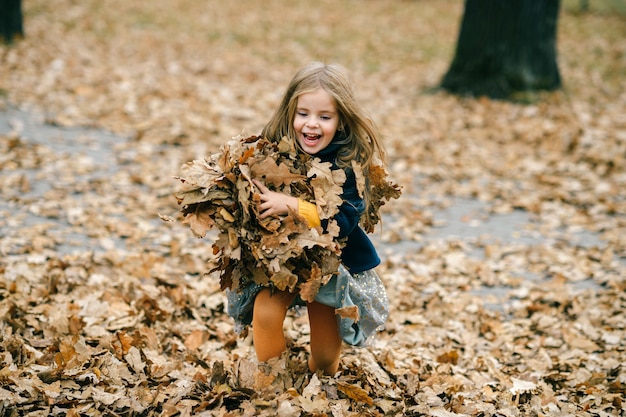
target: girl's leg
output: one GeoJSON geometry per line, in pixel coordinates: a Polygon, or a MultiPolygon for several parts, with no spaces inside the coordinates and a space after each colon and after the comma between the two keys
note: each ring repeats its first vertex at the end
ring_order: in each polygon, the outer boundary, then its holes
{"type": "Polygon", "coordinates": [[[271,292],[270,289],[262,289],[257,295],[254,302],[252,326],[253,337],[253,341],[258,360],[264,362],[272,358],[279,357],[286,348],[286,343],[284,335],[283,326],[287,311],[295,296],[293,293],[278,291],[271,292]]]}
{"type": "Polygon", "coordinates": [[[333,375],[338,371],[342,340],[340,336],[337,318],[334,308],[317,302],[307,304],[311,333],[310,337],[311,353],[309,360],[309,370],[313,372],[321,370],[328,375],[333,375]]]}

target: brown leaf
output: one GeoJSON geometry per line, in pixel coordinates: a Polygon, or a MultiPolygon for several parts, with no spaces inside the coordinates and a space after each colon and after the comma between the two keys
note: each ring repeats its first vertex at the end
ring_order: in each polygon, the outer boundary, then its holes
{"type": "Polygon", "coordinates": [[[349,398],[356,401],[364,403],[369,405],[373,405],[374,403],[373,399],[371,398],[365,390],[358,386],[340,381],[337,381],[337,388],[349,398]]]}
{"type": "Polygon", "coordinates": [[[340,308],[339,308],[335,310],[336,314],[343,318],[348,318],[354,321],[354,322],[358,322],[360,317],[359,310],[357,306],[348,306],[340,308]]]}
{"type": "Polygon", "coordinates": [[[442,363],[449,363],[455,365],[458,363],[459,355],[457,351],[456,350],[452,350],[444,353],[438,356],[437,357],[437,362],[442,363]]]}
{"type": "Polygon", "coordinates": [[[360,197],[363,199],[367,184],[366,183],[366,179],[363,173],[362,165],[354,159],[352,162],[352,168],[354,172],[356,180],[357,190],[360,197]]]}
{"type": "Polygon", "coordinates": [[[208,336],[204,330],[196,329],[191,332],[185,339],[184,344],[187,349],[191,350],[195,350],[203,344],[206,340],[208,336]]]}
{"type": "Polygon", "coordinates": [[[369,203],[369,216],[363,216],[361,223],[367,233],[374,231],[374,227],[380,220],[379,208],[392,198],[396,199],[400,197],[401,193],[401,186],[387,180],[387,173],[383,166],[378,165],[374,165],[369,168],[368,178],[370,182],[366,183],[370,190],[371,196],[369,203]]]}
{"type": "Polygon", "coordinates": [[[343,191],[342,186],[346,179],[346,176],[343,170],[331,170],[331,164],[322,162],[315,157],[311,162],[311,167],[308,172],[309,179],[314,191],[316,205],[321,219],[328,219],[332,217],[337,213],[342,202],[341,195],[343,191]]]}
{"type": "Polygon", "coordinates": [[[253,178],[261,179],[269,186],[279,187],[290,184],[293,182],[301,181],[307,177],[302,174],[292,172],[286,163],[277,163],[271,158],[265,157],[251,164],[251,174],[253,178]]]}
{"type": "Polygon", "coordinates": [[[191,230],[196,237],[205,237],[207,232],[215,225],[213,218],[209,212],[198,209],[196,212],[187,214],[184,218],[183,224],[189,225],[191,230]]]}
{"type": "Polygon", "coordinates": [[[313,302],[323,282],[323,276],[320,269],[317,264],[313,264],[311,268],[310,273],[307,270],[308,276],[304,282],[300,284],[300,297],[306,302],[313,302]]]}
{"type": "Polygon", "coordinates": [[[294,290],[298,281],[298,276],[294,274],[287,268],[277,263],[278,269],[275,273],[271,275],[270,279],[274,286],[280,290],[283,291],[287,290],[292,291],[294,290]]]}

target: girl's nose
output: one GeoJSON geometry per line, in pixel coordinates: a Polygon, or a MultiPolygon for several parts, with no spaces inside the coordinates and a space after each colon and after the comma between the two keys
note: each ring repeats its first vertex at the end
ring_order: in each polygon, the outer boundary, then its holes
{"type": "Polygon", "coordinates": [[[318,125],[316,118],[310,117],[308,119],[307,117],[306,123],[305,123],[307,127],[317,127],[318,125]]]}

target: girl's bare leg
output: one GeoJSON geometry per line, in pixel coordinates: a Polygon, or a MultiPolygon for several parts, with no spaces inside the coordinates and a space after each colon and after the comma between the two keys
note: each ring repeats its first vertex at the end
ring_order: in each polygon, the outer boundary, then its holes
{"type": "Polygon", "coordinates": [[[310,372],[321,370],[328,375],[334,375],[337,371],[339,366],[341,346],[342,342],[339,332],[337,317],[334,308],[317,302],[312,302],[307,305],[311,332],[310,338],[311,352],[308,363],[310,372]]]}
{"type": "Polygon", "coordinates": [[[254,303],[252,329],[253,335],[253,341],[258,360],[264,362],[272,358],[280,356],[286,349],[286,343],[283,328],[284,322],[288,308],[295,297],[293,293],[277,291],[272,292],[268,289],[263,289],[257,295],[254,303]]]}

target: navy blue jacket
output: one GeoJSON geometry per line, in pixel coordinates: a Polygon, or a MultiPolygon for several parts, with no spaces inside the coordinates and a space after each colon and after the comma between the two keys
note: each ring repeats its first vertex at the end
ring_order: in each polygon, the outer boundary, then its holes
{"type": "MultiPolygon", "coordinates": [[[[374,246],[368,236],[359,225],[360,219],[365,210],[365,203],[358,193],[354,171],[349,168],[345,168],[346,180],[343,186],[343,192],[341,196],[343,201],[338,212],[333,219],[337,221],[340,230],[338,239],[347,238],[346,242],[341,255],[341,261],[351,273],[356,273],[371,269],[380,264],[380,259],[374,246]]],[[[343,145],[334,139],[325,149],[312,156],[320,158],[324,162],[330,162],[334,169],[338,169],[336,162],[337,152],[343,145]]],[[[326,227],[328,220],[322,220],[322,227],[326,227]]]]}

